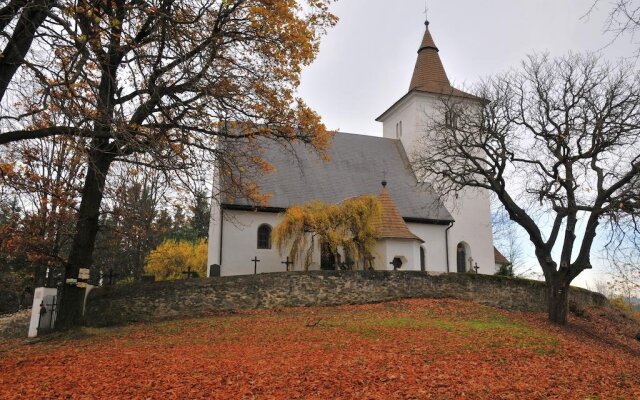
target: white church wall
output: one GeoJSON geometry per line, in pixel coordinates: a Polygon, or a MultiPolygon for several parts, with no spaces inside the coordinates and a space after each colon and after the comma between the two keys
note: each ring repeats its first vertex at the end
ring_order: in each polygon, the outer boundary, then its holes
{"type": "MultiPolygon", "coordinates": [[[[408,223],[407,225],[412,233],[419,237],[426,243],[421,244],[425,251],[425,259],[426,263],[425,267],[427,271],[438,272],[447,272],[447,256],[445,235],[447,226],[415,223],[408,223]]],[[[419,266],[419,257],[418,259],[418,268],[419,266]]]]}
{"type": "Polygon", "coordinates": [[[403,260],[402,271],[420,271],[419,246],[419,242],[415,240],[382,239],[377,245],[374,253],[376,258],[374,264],[376,270],[393,270],[391,263],[395,257],[399,257],[403,260]]]}
{"type": "MultiPolygon", "coordinates": [[[[221,265],[221,276],[246,275],[254,273],[254,264],[251,260],[257,256],[259,260],[257,273],[284,272],[286,267],[281,263],[286,259],[287,250],[281,255],[277,248],[272,244],[272,249],[257,249],[257,230],[263,224],[267,224],[274,228],[282,221],[282,214],[272,213],[229,210],[224,210],[224,222],[219,223],[221,217],[219,207],[212,207],[212,223],[210,229],[209,252],[209,265],[216,264],[221,265]],[[220,253],[220,244],[221,240],[223,248],[220,253]],[[220,254],[222,258],[220,263],[220,254]]],[[[408,223],[409,229],[426,243],[422,244],[425,249],[427,271],[446,272],[445,233],[446,226],[414,223],[408,223]]],[[[375,260],[374,268],[378,270],[392,270],[390,263],[395,256],[403,256],[407,258],[407,263],[403,266],[403,270],[420,270],[420,246],[418,242],[402,240],[386,240],[380,242],[374,251],[375,260]]],[[[312,263],[308,270],[320,270],[320,250],[316,243],[312,263]]],[[[304,270],[303,262],[299,259],[292,268],[297,271],[304,270]]]]}
{"type": "MultiPolygon", "coordinates": [[[[286,266],[282,263],[286,258],[287,251],[283,251],[283,256],[272,242],[271,249],[257,249],[257,236],[258,228],[264,224],[268,224],[274,229],[282,220],[282,214],[275,213],[229,210],[224,210],[224,219],[221,232],[222,246],[221,276],[254,274],[254,264],[251,260],[257,257],[260,261],[257,266],[257,273],[286,272],[286,266]]],[[[319,269],[320,261],[320,251],[316,248],[310,270],[319,269]]],[[[215,248],[209,247],[210,258],[215,260],[215,254],[213,258],[211,252],[220,254],[220,241],[215,248]]],[[[298,261],[292,268],[299,271],[304,269],[302,262],[298,261]]]]}
{"type": "MultiPolygon", "coordinates": [[[[474,189],[468,189],[459,193],[458,199],[453,199],[444,205],[452,215],[456,222],[449,232],[449,249],[450,271],[456,272],[456,252],[457,244],[461,242],[467,243],[470,250],[468,257],[473,257],[473,263],[478,263],[480,273],[490,274],[494,273],[494,265],[493,242],[491,224],[489,194],[485,191],[481,191],[474,189]]],[[[384,136],[389,137],[395,130],[395,123],[401,119],[414,122],[407,124],[403,124],[403,134],[401,140],[406,152],[410,159],[414,158],[419,152],[422,139],[428,134],[428,129],[432,118],[444,118],[442,110],[443,103],[440,96],[426,93],[412,93],[382,119],[384,136]]],[[[428,270],[433,270],[428,261],[428,270]]],[[[421,237],[419,233],[413,232],[421,237]]]]}
{"type": "Polygon", "coordinates": [[[220,186],[220,172],[217,164],[214,164],[213,174],[212,189],[214,192],[211,202],[209,223],[208,242],[207,276],[211,276],[211,266],[215,264],[220,265],[220,255],[221,227],[222,229],[221,221],[222,213],[220,205],[221,193],[219,193],[220,186]]]}
{"type": "Polygon", "coordinates": [[[397,105],[393,113],[384,121],[383,128],[383,137],[391,139],[400,139],[404,142],[408,136],[412,140],[411,136],[415,133],[415,126],[417,122],[415,109],[416,104],[413,98],[409,97],[397,105]],[[398,128],[400,123],[402,123],[401,135],[399,135],[398,128]]]}
{"type": "Polygon", "coordinates": [[[456,221],[449,233],[449,252],[452,263],[452,271],[455,271],[456,263],[456,253],[458,243],[463,242],[467,244],[470,252],[467,256],[467,269],[469,269],[468,257],[473,258],[473,264],[477,263],[479,268],[478,272],[485,274],[494,274],[495,260],[493,248],[493,237],[491,220],[489,195],[486,191],[482,191],[469,189],[461,192],[457,200],[451,200],[446,205],[456,221]]]}
{"type": "MultiPolygon", "coordinates": [[[[411,156],[414,150],[418,149],[419,142],[427,130],[429,123],[429,119],[442,113],[442,100],[437,96],[427,93],[422,93],[414,92],[405,98],[380,120],[383,124],[383,136],[386,138],[397,139],[396,132],[396,126],[401,120],[403,125],[401,140],[407,154],[411,156]]],[[[440,116],[444,119],[444,114],[440,116]]]]}
{"type": "Polygon", "coordinates": [[[216,198],[212,200],[208,239],[208,253],[207,276],[211,275],[210,267],[215,264],[220,265],[220,255],[221,225],[221,210],[216,198]]]}

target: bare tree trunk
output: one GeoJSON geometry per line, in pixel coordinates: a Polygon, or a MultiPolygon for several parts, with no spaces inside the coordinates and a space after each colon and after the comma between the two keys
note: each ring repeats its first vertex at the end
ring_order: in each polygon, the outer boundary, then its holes
{"type": "Polygon", "coordinates": [[[569,287],[571,286],[561,277],[552,277],[547,282],[547,291],[548,313],[550,321],[560,325],[567,325],[569,287]]]}
{"type": "Polygon", "coordinates": [[[99,222],[100,206],[102,201],[106,178],[109,168],[114,158],[112,154],[106,153],[100,150],[105,147],[95,143],[88,162],[88,168],[82,193],[82,197],[75,234],[68,262],[65,268],[65,281],[61,295],[61,306],[56,323],[56,329],[62,330],[77,326],[82,322],[82,312],[85,290],[77,287],[76,285],[66,284],[67,279],[77,279],[80,268],[90,268],[99,222]]]}

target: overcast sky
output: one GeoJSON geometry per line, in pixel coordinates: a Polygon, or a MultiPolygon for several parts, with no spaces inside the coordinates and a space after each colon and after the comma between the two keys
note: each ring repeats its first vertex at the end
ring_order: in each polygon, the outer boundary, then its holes
{"type": "MultiPolygon", "coordinates": [[[[407,92],[424,29],[424,0],[339,0],[332,8],[341,21],[323,39],[318,59],[303,74],[300,94],[322,117],[329,128],[347,132],[382,136],[382,126],[374,119],[407,92]]],[[[609,45],[612,36],[603,34],[604,21],[612,0],[601,0],[601,4],[589,18],[581,18],[590,8],[593,0],[529,0],[525,1],[503,0],[430,0],[429,5],[430,28],[450,80],[457,86],[471,85],[482,77],[504,71],[518,64],[528,54],[547,51],[553,55],[563,55],[570,51],[585,51],[600,52],[604,58],[613,61],[633,53],[635,48],[628,37],[609,45]]]]}
{"type": "MultiPolygon", "coordinates": [[[[424,29],[424,0],[341,0],[332,8],[341,21],[323,39],[318,59],[304,71],[300,93],[304,100],[321,115],[328,128],[345,132],[382,136],[382,125],[374,119],[407,92],[424,29]]],[[[611,44],[612,36],[604,33],[604,23],[613,0],[601,0],[598,8],[585,18],[593,0],[529,0],[525,1],[503,0],[432,0],[428,3],[430,28],[449,78],[458,87],[471,85],[479,79],[517,66],[526,55],[536,52],[548,52],[553,56],[560,56],[571,52],[599,52],[604,59],[614,62],[633,54],[637,48],[627,36],[611,44]]],[[[602,277],[603,269],[597,267],[594,271],[583,273],[574,283],[582,286],[591,285],[602,277]]],[[[530,262],[536,263],[529,248],[530,262]]]]}

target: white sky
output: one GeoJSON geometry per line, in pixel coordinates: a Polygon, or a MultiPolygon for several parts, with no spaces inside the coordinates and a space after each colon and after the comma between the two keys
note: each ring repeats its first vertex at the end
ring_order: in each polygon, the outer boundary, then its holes
{"type": "MultiPolygon", "coordinates": [[[[320,52],[316,61],[303,72],[300,94],[313,109],[319,112],[328,128],[346,132],[382,136],[382,125],[374,119],[407,92],[424,29],[424,0],[339,0],[332,9],[341,21],[323,39],[320,52]]],[[[593,0],[531,0],[525,1],[503,0],[430,0],[429,5],[430,30],[440,51],[440,55],[450,80],[458,87],[472,84],[482,77],[501,72],[518,65],[526,55],[536,52],[548,52],[553,56],[561,56],[571,51],[578,52],[588,51],[600,53],[604,59],[614,62],[634,54],[638,47],[629,36],[612,43],[613,35],[604,33],[604,24],[612,0],[602,0],[590,16],[583,18],[593,4],[593,0]]],[[[582,274],[573,284],[584,286],[602,278],[603,269],[596,268],[582,274]]]]}
{"type": "MultiPolygon", "coordinates": [[[[424,29],[424,0],[339,0],[332,8],[341,21],[323,39],[318,59],[303,73],[300,94],[322,117],[329,128],[347,132],[382,136],[382,126],[374,119],[407,92],[424,29]]],[[[571,51],[600,51],[605,59],[613,61],[633,53],[635,48],[628,37],[608,46],[613,36],[603,34],[603,25],[611,0],[603,0],[600,6],[590,18],[580,19],[591,7],[592,0],[529,0],[525,1],[503,0],[430,0],[429,5],[430,28],[450,80],[457,86],[472,84],[481,77],[500,72],[517,65],[528,53],[549,51],[551,55],[559,56],[571,51]]]]}

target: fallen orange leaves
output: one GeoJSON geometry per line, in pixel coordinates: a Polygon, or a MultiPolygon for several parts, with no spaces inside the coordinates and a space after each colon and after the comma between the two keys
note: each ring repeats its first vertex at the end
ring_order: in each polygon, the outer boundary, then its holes
{"type": "Polygon", "coordinates": [[[430,399],[541,399],[640,398],[640,344],[632,339],[631,332],[638,326],[621,319],[614,324],[600,309],[589,310],[586,318],[573,318],[567,329],[550,325],[543,314],[511,313],[467,302],[451,300],[411,300],[375,305],[257,311],[214,317],[105,329],[87,329],[62,339],[48,340],[30,346],[16,340],[0,345],[0,398],[82,398],[271,399],[430,399]]]}

